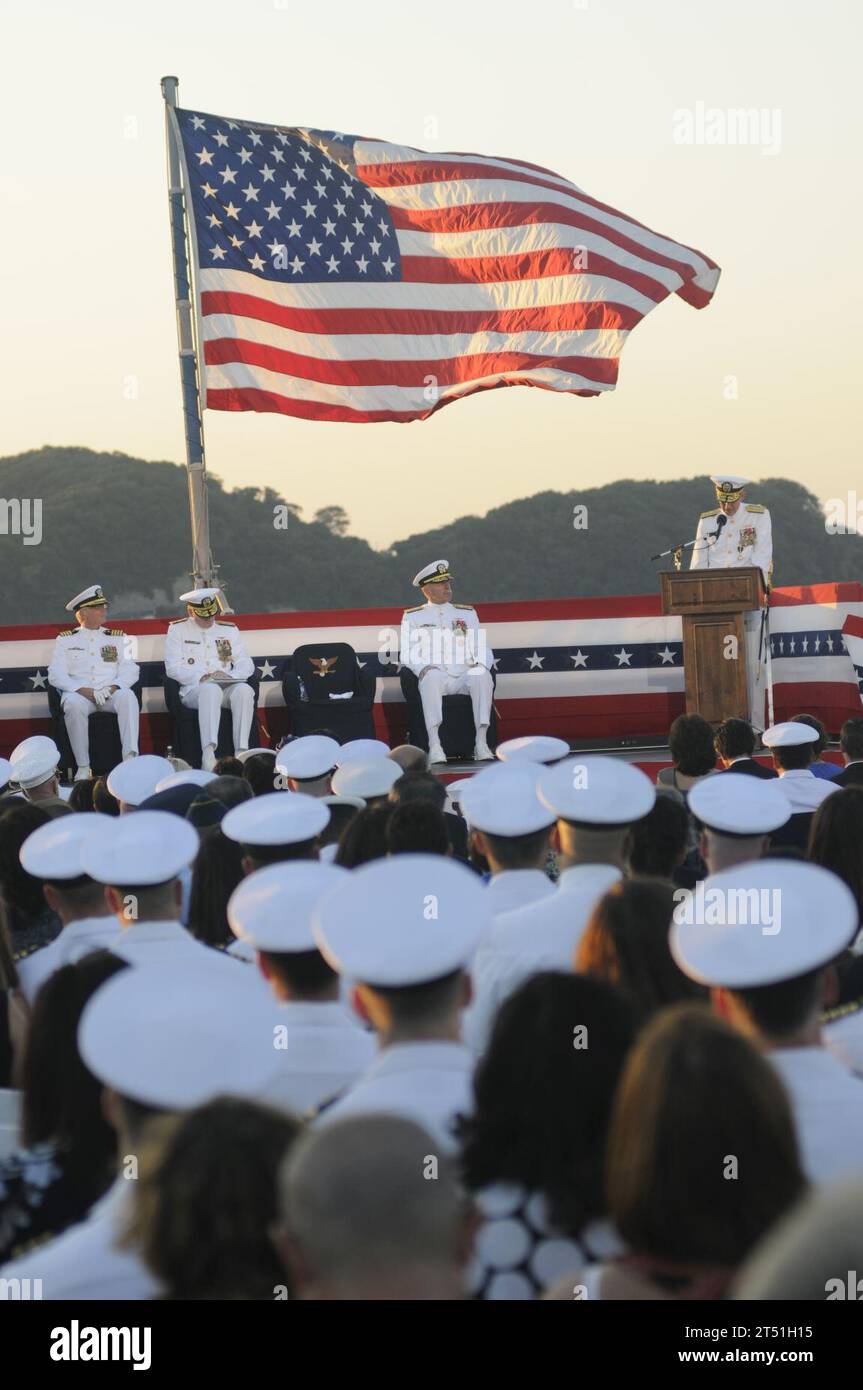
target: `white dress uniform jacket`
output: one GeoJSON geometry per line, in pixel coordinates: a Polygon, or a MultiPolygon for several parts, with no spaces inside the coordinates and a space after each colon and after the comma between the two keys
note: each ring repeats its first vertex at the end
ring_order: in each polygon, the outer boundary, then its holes
{"type": "Polygon", "coordinates": [[[530,976],[544,970],[571,971],[576,948],[596,903],[612,885],[622,878],[620,870],[610,865],[576,865],[563,871],[556,888],[528,905],[495,918],[491,928],[478,947],[471,970],[475,998],[464,1016],[463,1035],[472,1052],[481,1053],[487,1045],[495,1017],[502,1003],[530,976]]]}
{"type": "Polygon", "coordinates": [[[338,1095],[356,1082],[373,1063],[378,1049],[376,1036],[355,1023],[339,1002],[287,1002],[278,1006],[274,1016],[274,1025],[284,1027],[286,1047],[275,1050],[278,1065],[272,1081],[261,1100],[301,1115],[338,1095]]]}
{"type": "Polygon", "coordinates": [[[770,584],[773,565],[772,532],[770,513],[760,505],[741,503],[734,515],[726,517],[726,523],[715,540],[709,539],[715,534],[717,517],[721,514],[719,508],[702,513],[697,529],[696,542],[692,552],[691,569],[757,566],[762,570],[766,584],[770,584]]]}
{"type": "Polygon", "coordinates": [[[392,1045],[383,1049],[371,1067],[343,1097],[320,1113],[315,1123],[321,1125],[349,1116],[380,1112],[404,1116],[425,1128],[433,1140],[447,1153],[456,1153],[458,1145],[452,1129],[456,1115],[470,1113],[473,1107],[472,1078],[474,1059],[466,1048],[459,1044],[446,1042],[418,1042],[392,1045]]]}
{"type": "Polygon", "coordinates": [[[767,1055],[783,1082],[791,1103],[804,1171],[813,1183],[822,1184],[833,1183],[844,1177],[863,1174],[863,1079],[849,1072],[826,1047],[808,1047],[774,1049],[767,1055]]]}
{"type": "Polygon", "coordinates": [[[41,1280],[41,1296],[43,1300],[63,1301],[151,1300],[160,1294],[160,1286],[134,1250],[116,1248],[115,1239],[127,1215],[135,1184],[119,1176],[112,1186],[93,1207],[84,1220],[26,1255],[0,1269],[0,1279],[41,1280]]]}
{"type": "Polygon", "coordinates": [[[486,645],[475,609],[471,605],[427,603],[405,611],[401,622],[400,664],[407,666],[417,677],[426,666],[439,666],[451,677],[461,676],[476,662],[491,671],[495,653],[486,645]]]}
{"type": "Polygon", "coordinates": [[[780,773],[778,784],[779,788],[791,803],[792,814],[815,810],[827,797],[840,789],[833,781],[817,777],[808,769],[794,769],[780,773]]]}
{"type": "Polygon", "coordinates": [[[218,619],[210,628],[202,628],[191,617],[172,622],[169,626],[165,642],[165,667],[167,675],[184,687],[197,685],[205,674],[221,674],[230,680],[245,681],[253,674],[254,665],[246,650],[240,630],[235,624],[218,619]]]}
{"type": "Polygon", "coordinates": [[[127,927],[118,927],[114,937],[107,943],[108,949],[131,965],[186,963],[202,969],[230,970],[240,989],[249,983],[270,995],[268,987],[258,973],[239,960],[200,942],[176,920],[138,921],[127,927]]]}
{"type": "Polygon", "coordinates": [[[492,914],[496,916],[509,912],[554,895],[556,891],[556,886],[541,869],[516,869],[502,871],[492,875],[487,884],[487,888],[492,914]]]}
{"type": "Polygon", "coordinates": [[[130,689],[139,679],[139,667],[131,658],[132,643],[130,637],[119,629],[100,627],[94,630],[79,627],[62,632],[57,637],[48,670],[48,682],[60,692],[74,692],[85,686],[97,690],[116,685],[123,689],[130,689]]]}
{"type": "Polygon", "coordinates": [[[118,938],[118,926],[116,918],[110,915],[80,919],[68,924],[53,942],[17,963],[22,992],[31,1003],[42,984],[61,967],[74,962],[93,951],[108,948],[118,938]]]}

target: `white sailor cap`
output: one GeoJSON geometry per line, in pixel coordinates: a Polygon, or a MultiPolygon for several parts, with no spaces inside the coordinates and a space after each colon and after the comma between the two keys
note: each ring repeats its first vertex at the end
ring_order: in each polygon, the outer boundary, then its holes
{"type": "Polygon", "coordinates": [[[313,780],[324,776],[336,766],[339,752],[339,743],[334,739],[324,735],[307,735],[298,738],[286,745],[277,753],[275,765],[277,771],[286,776],[300,780],[307,779],[313,780]]]}
{"type": "Polygon", "coordinates": [[[349,875],[346,869],[313,861],[297,861],[267,866],[246,877],[233,892],[227,906],[228,922],[235,936],[259,950],[281,953],[313,951],[317,949],[312,926],[312,913],[317,901],[349,875]]]}
{"type": "Polygon", "coordinates": [[[426,583],[445,582],[452,579],[447,560],[437,560],[427,565],[416,574],[412,582],[414,587],[421,587],[426,583]]]}
{"type": "Polygon", "coordinates": [[[221,822],[222,833],[230,839],[248,846],[285,846],[315,839],[329,822],[330,814],[328,807],[319,799],[300,793],[274,791],[240,803],[230,809],[221,822]]]}
{"type": "Polygon", "coordinates": [[[462,814],[471,828],[491,834],[511,837],[529,834],[551,827],[556,821],[556,813],[540,801],[537,792],[540,769],[536,764],[525,762],[491,765],[473,777],[461,793],[460,806],[462,814]]]}
{"type": "Polygon", "coordinates": [[[331,785],[334,793],[341,795],[359,796],[365,799],[387,795],[394,784],[403,775],[400,766],[387,757],[378,755],[350,759],[338,768],[332,779],[331,785]]]}
{"type": "Polygon", "coordinates": [[[274,1074],[273,1017],[261,1008],[260,992],[245,984],[242,964],[237,966],[238,981],[227,978],[229,972],[176,963],[154,963],[121,971],[106,981],[86,1004],[78,1029],[78,1048],[87,1067],[104,1084],[128,1099],[162,1110],[187,1111],[222,1095],[262,1099],[274,1074]]]}
{"type": "Polygon", "coordinates": [[[508,740],[498,745],[496,751],[496,757],[503,762],[522,761],[543,764],[550,764],[558,761],[570,753],[568,742],[555,737],[536,735],[531,735],[508,740]]]}
{"type": "Polygon", "coordinates": [[[797,746],[818,741],[820,736],[818,731],[809,724],[795,721],[788,721],[771,726],[761,735],[763,744],[768,748],[797,746]]]}
{"type": "Polygon", "coordinates": [[[778,785],[778,779],[767,780],[731,772],[706,777],[696,784],[688,794],[688,809],[707,829],[731,836],[753,836],[767,834],[785,824],[791,815],[791,804],[778,785]]]}
{"type": "Polygon", "coordinates": [[[252,757],[261,754],[273,757],[275,761],[277,755],[275,750],[268,748],[257,747],[259,748],[252,748],[235,753],[234,756],[242,765],[252,757]]]}
{"type": "Polygon", "coordinates": [[[431,982],[466,966],[491,922],[487,891],[478,876],[460,863],[436,855],[408,854],[377,860],[352,870],[348,879],[326,894],[313,912],[314,936],[324,957],[341,975],[381,987],[398,987],[431,982]]]}
{"type": "Polygon", "coordinates": [[[107,779],[107,787],[113,796],[127,805],[137,806],[155,792],[160,782],[174,775],[175,770],[169,760],[161,756],[150,754],[143,754],[119,764],[112,770],[107,779]]]}
{"type": "Polygon", "coordinates": [[[98,835],[101,824],[113,819],[93,812],[79,812],[56,818],[41,826],[29,835],[20,848],[19,859],[24,870],[34,877],[48,882],[74,880],[82,877],[85,873],[82,864],[82,847],[94,834],[98,835]]]}
{"type": "Polygon", "coordinates": [[[0,757],[0,792],[6,786],[11,779],[11,765],[8,759],[0,757]]]}
{"type": "Polygon", "coordinates": [[[743,489],[749,485],[750,480],[734,475],[722,474],[724,475],[711,475],[710,479],[716,490],[717,496],[734,498],[743,489]]]}
{"type": "Polygon", "coordinates": [[[102,817],[96,831],[86,839],[80,850],[81,872],[106,885],[129,887],[145,887],[170,881],[193,862],[197,854],[200,842],[196,829],[185,819],[166,811],[158,810],[141,810],[134,814],[117,817],[102,817]]]}
{"type": "Polygon", "coordinates": [[[847,947],[858,929],[856,900],[844,881],[827,869],[807,862],[778,858],[769,858],[741,864],[703,880],[689,898],[677,904],[670,932],[671,952],[680,970],[701,984],[732,989],[757,988],[795,979],[831,962],[847,947]]]}
{"type": "Polygon", "coordinates": [[[96,584],[89,587],[78,594],[65,605],[66,611],[74,613],[81,608],[106,605],[107,601],[101,585],[96,584]]]}
{"type": "Polygon", "coordinates": [[[206,617],[213,616],[222,611],[220,592],[216,587],[200,587],[179,596],[179,602],[191,606],[196,615],[206,617]]]}
{"type": "Polygon", "coordinates": [[[319,799],[327,806],[345,806],[360,810],[364,809],[366,805],[366,801],[361,796],[351,795],[327,794],[319,799]]]}
{"type": "Polygon", "coordinates": [[[34,735],[22,741],[13,749],[10,759],[10,780],[15,781],[23,789],[37,786],[49,779],[55,771],[60,761],[60,751],[53,739],[44,735],[34,735]]]}
{"type": "Polygon", "coordinates": [[[217,773],[200,769],[188,768],[174,773],[161,779],[156,785],[154,789],[156,793],[171,789],[171,788],[186,785],[194,785],[198,787],[204,787],[210,782],[216,779],[217,773]]]}
{"type": "Polygon", "coordinates": [[[642,819],[654,806],[656,794],[652,782],[640,769],[626,762],[600,755],[587,755],[568,759],[544,770],[539,779],[539,799],[563,820],[592,827],[622,827],[642,819]]]}
{"type": "Polygon", "coordinates": [[[388,744],[380,740],[372,738],[358,738],[347,742],[339,747],[335,765],[339,767],[347,762],[358,758],[365,759],[378,756],[388,757],[391,751],[388,744]]]}

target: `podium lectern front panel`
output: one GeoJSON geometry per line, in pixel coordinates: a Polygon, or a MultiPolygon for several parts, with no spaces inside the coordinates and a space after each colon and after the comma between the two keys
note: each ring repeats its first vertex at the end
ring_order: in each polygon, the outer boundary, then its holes
{"type": "Polygon", "coordinates": [[[700,570],[683,572],[667,571],[660,574],[663,614],[682,616],[687,713],[697,713],[715,725],[730,717],[748,718],[747,657],[743,614],[763,606],[764,596],[761,572],[756,566],[732,569],[700,570]]]}

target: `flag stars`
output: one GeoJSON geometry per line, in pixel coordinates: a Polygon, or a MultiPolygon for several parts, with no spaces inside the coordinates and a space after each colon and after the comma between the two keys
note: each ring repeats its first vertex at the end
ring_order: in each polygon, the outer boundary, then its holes
{"type": "Polygon", "coordinates": [[[342,217],[346,215],[346,205],[340,200],[336,200],[334,204],[334,209],[339,217],[342,217]]]}
{"type": "Polygon", "coordinates": [[[623,646],[619,652],[614,654],[618,662],[618,668],[625,666],[630,667],[632,654],[627,652],[623,646]]]}
{"type": "Polygon", "coordinates": [[[211,228],[213,227],[222,226],[222,221],[214,214],[210,214],[207,220],[211,228]]]}
{"type": "Polygon", "coordinates": [[[213,139],[222,147],[228,146],[228,136],[223,132],[216,132],[213,139]]]}
{"type": "Polygon", "coordinates": [[[276,146],[274,146],[271,151],[272,157],[279,163],[284,161],[284,152],[276,146]]]}
{"type": "Polygon", "coordinates": [[[294,259],[290,264],[292,270],[295,275],[302,269],[305,263],[296,255],[294,259]]]}
{"type": "Polygon", "coordinates": [[[288,226],[287,230],[290,237],[294,237],[299,236],[301,229],[300,225],[294,218],[288,226]]]}
{"type": "MultiPolygon", "coordinates": [[[[300,149],[300,157],[307,163],[311,161],[312,157],[311,153],[306,149],[300,149]]],[[[308,133],[306,133],[307,140],[309,137],[308,133]]]]}
{"type": "Polygon", "coordinates": [[[362,203],[361,207],[363,212],[366,217],[370,216],[372,212],[372,206],[367,200],[362,203]]]}
{"type": "Polygon", "coordinates": [[[320,255],[321,244],[313,237],[311,241],[307,244],[308,250],[310,255],[320,255]]]}
{"type": "Polygon", "coordinates": [[[284,255],[286,251],[285,245],[274,240],[268,244],[267,248],[273,258],[279,255],[284,255]]]}
{"type": "Polygon", "coordinates": [[[268,219],[272,220],[273,218],[277,217],[281,210],[281,208],[272,202],[263,210],[268,214],[268,219]]]}
{"type": "Polygon", "coordinates": [[[320,199],[326,195],[326,186],[319,181],[314,186],[314,190],[320,199]]]}
{"type": "Polygon", "coordinates": [[[347,255],[353,248],[354,242],[350,238],[346,236],[340,244],[347,255]]]}
{"type": "Polygon", "coordinates": [[[299,164],[295,164],[293,167],[293,171],[298,179],[305,179],[306,175],[305,169],[299,164]]]}
{"type": "Polygon", "coordinates": [[[307,202],[303,206],[303,210],[307,217],[312,217],[315,215],[316,209],[307,198],[307,202]]]}
{"type": "Polygon", "coordinates": [[[251,152],[244,147],[238,152],[241,161],[244,165],[250,161],[253,157],[251,152]]]}
{"type": "Polygon", "coordinates": [[[387,236],[389,234],[389,230],[384,218],[377,222],[383,236],[387,236]]]}
{"type": "Polygon", "coordinates": [[[329,273],[334,273],[338,268],[340,261],[333,256],[332,254],[326,262],[329,273]]]}
{"type": "Polygon", "coordinates": [[[322,166],[321,172],[324,178],[329,182],[334,177],[333,172],[328,163],[322,166]]]}
{"type": "Polygon", "coordinates": [[[268,165],[263,165],[261,171],[261,173],[265,182],[274,180],[275,175],[275,170],[271,169],[268,165]]]}
{"type": "Polygon", "coordinates": [[[252,269],[257,271],[261,271],[265,268],[265,263],[258,253],[256,252],[252,258],[249,258],[249,263],[252,269]]]}
{"type": "Polygon", "coordinates": [[[286,200],[295,198],[295,187],[288,182],[286,182],[282,187],[282,191],[286,200]]]}
{"type": "Polygon", "coordinates": [[[230,168],[230,166],[227,166],[220,174],[225,184],[234,182],[236,178],[236,171],[230,168]]]}
{"type": "Polygon", "coordinates": [[[251,131],[249,133],[249,138],[256,147],[262,144],[262,137],[255,132],[251,131]]]}
{"type": "Polygon", "coordinates": [[[229,238],[231,245],[236,249],[238,249],[244,244],[242,239],[238,238],[234,233],[229,238]]]}
{"type": "Polygon", "coordinates": [[[262,226],[253,220],[254,221],[245,228],[250,237],[256,238],[260,236],[263,230],[262,226]]]}
{"type": "Polygon", "coordinates": [[[353,189],[349,181],[344,181],[341,186],[343,192],[346,197],[353,197],[354,195],[353,189]]]}
{"type": "Polygon", "coordinates": [[[228,203],[224,208],[226,215],[236,220],[239,218],[240,209],[232,203],[228,203]]]}
{"type": "Polygon", "coordinates": [[[212,165],[213,154],[204,147],[201,151],[197,152],[196,157],[199,159],[201,166],[205,165],[212,165]]]}
{"type": "Polygon", "coordinates": [[[381,242],[375,237],[370,240],[370,249],[376,256],[379,252],[381,247],[381,242]]]}
{"type": "Polygon", "coordinates": [[[384,269],[388,275],[391,275],[394,268],[395,263],[388,257],[382,264],[384,269]]]}
{"type": "Polygon", "coordinates": [[[365,273],[367,270],[369,262],[364,256],[362,256],[356,260],[356,264],[361,273],[365,273]]]}
{"type": "Polygon", "coordinates": [[[216,197],[216,189],[212,187],[209,183],[205,183],[202,187],[205,197],[216,197]]]}
{"type": "Polygon", "coordinates": [[[191,122],[193,129],[197,131],[205,129],[205,122],[200,116],[193,116],[191,122]]]}
{"type": "Polygon", "coordinates": [[[250,182],[243,191],[247,202],[258,199],[259,190],[250,182]]]}
{"type": "Polygon", "coordinates": [[[324,221],[324,230],[326,235],[330,236],[335,234],[336,229],[335,223],[329,218],[324,221]]]}
{"type": "Polygon", "coordinates": [[[353,225],[357,235],[361,235],[363,231],[364,223],[358,218],[354,218],[353,225]]]}
{"type": "Polygon", "coordinates": [[[225,248],[220,246],[216,246],[211,249],[211,256],[216,260],[222,261],[227,254],[225,248]]]}

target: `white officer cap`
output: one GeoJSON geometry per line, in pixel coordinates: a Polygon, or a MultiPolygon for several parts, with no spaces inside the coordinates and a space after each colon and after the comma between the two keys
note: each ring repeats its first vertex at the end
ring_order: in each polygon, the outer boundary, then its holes
{"type": "Polygon", "coordinates": [[[569,758],[540,773],[538,796],[540,800],[553,811],[559,819],[598,828],[620,827],[634,823],[649,813],[655,802],[655,789],[649,778],[635,766],[613,758],[599,755],[569,758]]]}
{"type": "Polygon", "coordinates": [[[414,587],[421,587],[425,583],[444,582],[452,579],[447,560],[437,560],[427,565],[416,574],[412,582],[414,587]]]}
{"type": "Polygon", "coordinates": [[[569,754],[570,750],[567,742],[556,737],[533,735],[508,740],[498,745],[495,756],[502,762],[526,761],[534,763],[549,764],[556,762],[569,754]]]}
{"type": "Polygon", "coordinates": [[[312,912],[318,901],[349,874],[346,869],[313,861],[298,861],[267,866],[246,877],[233,892],[227,906],[228,922],[235,936],[258,950],[277,952],[304,952],[318,949],[312,928],[312,912]]]}
{"type": "Polygon", "coordinates": [[[308,735],[297,738],[277,752],[275,766],[277,771],[288,777],[300,780],[307,779],[316,779],[324,776],[336,766],[339,752],[339,743],[334,739],[324,735],[308,735]]]}
{"type": "Polygon", "coordinates": [[[353,795],[349,795],[327,794],[319,799],[327,806],[348,806],[360,810],[364,809],[366,805],[366,801],[361,797],[353,795]]]}
{"type": "Polygon", "coordinates": [[[339,767],[347,762],[357,758],[367,758],[377,756],[389,757],[390,750],[389,745],[381,740],[370,738],[358,738],[347,742],[339,747],[335,765],[339,767]]]}
{"type": "Polygon", "coordinates": [[[200,787],[204,787],[210,782],[216,779],[217,774],[211,771],[188,768],[174,773],[163,778],[156,785],[155,792],[161,792],[176,787],[186,785],[194,785],[200,787]]]}
{"type": "Polygon", "coordinates": [[[343,976],[382,987],[396,987],[431,982],[466,966],[491,920],[486,890],[478,876],[460,863],[436,855],[408,854],[377,860],[350,871],[349,877],[321,898],[313,913],[314,934],[319,948],[331,966],[343,976]]]}
{"type": "Polygon", "coordinates": [[[10,761],[10,780],[14,781],[23,789],[37,786],[49,779],[55,772],[60,760],[60,751],[53,739],[44,735],[34,735],[20,742],[12,751],[10,761]]]}
{"type": "Polygon", "coordinates": [[[160,782],[174,775],[175,770],[167,758],[151,754],[143,754],[118,764],[110,773],[107,780],[108,789],[114,797],[128,805],[137,806],[155,792],[160,782]]]}
{"type": "Polygon", "coordinates": [[[670,933],[671,952],[681,971],[701,984],[732,989],[754,988],[789,981],[827,964],[842,952],[857,932],[858,914],[854,896],[842,879],[825,868],[801,861],[768,858],[739,865],[704,879],[690,898],[676,906],[670,933]]]}
{"type": "Polygon", "coordinates": [[[732,498],[751,483],[748,479],[733,475],[725,474],[721,475],[710,475],[718,497],[728,497],[732,498]]]}
{"type": "Polygon", "coordinates": [[[154,963],[122,970],[104,983],[86,1005],[78,1028],[78,1046],[85,1064],[102,1083],[132,1101],[163,1110],[190,1110],[224,1094],[252,1099],[263,1097],[276,1069],[272,1014],[261,1008],[260,991],[247,987],[244,966],[237,964],[237,981],[228,978],[228,972],[176,963],[154,963]]]}
{"type": "Polygon", "coordinates": [[[101,817],[97,830],[85,840],[80,849],[81,871],[102,884],[117,886],[144,887],[169,882],[194,861],[200,842],[197,832],[190,822],[169,812],[158,810],[141,810],[134,814],[118,817],[101,817]]]}
{"type": "Polygon", "coordinates": [[[707,829],[731,836],[752,836],[766,834],[785,824],[791,815],[791,803],[779,788],[778,779],[761,779],[738,773],[729,772],[706,777],[695,785],[688,794],[688,809],[707,829]]]}
{"type": "Polygon", "coordinates": [[[812,742],[816,742],[820,736],[818,731],[808,724],[794,721],[780,723],[770,727],[761,735],[763,743],[767,748],[797,746],[812,742]]]}
{"type": "Polygon", "coordinates": [[[275,750],[268,748],[251,748],[234,754],[237,760],[243,764],[250,758],[256,755],[261,754],[271,756],[275,759],[277,755],[275,750]]]}
{"type": "Polygon", "coordinates": [[[96,584],[89,587],[77,595],[65,605],[66,611],[75,612],[84,607],[100,606],[108,603],[101,585],[96,584]]]}
{"type": "Polygon", "coordinates": [[[220,592],[216,587],[202,587],[187,592],[179,597],[179,601],[191,607],[198,616],[207,617],[213,616],[222,611],[220,592]]]}
{"type": "Polygon", "coordinates": [[[555,823],[556,814],[540,801],[537,793],[539,770],[536,764],[525,762],[491,765],[471,779],[461,794],[460,805],[463,816],[471,828],[497,835],[513,837],[532,833],[549,827],[555,823]]]}
{"type": "Polygon", "coordinates": [[[350,795],[368,798],[388,795],[390,790],[403,774],[401,768],[391,760],[378,754],[377,756],[350,759],[338,768],[332,779],[332,790],[339,795],[350,795]]]}
{"type": "Polygon", "coordinates": [[[315,838],[329,822],[330,812],[321,800],[301,793],[275,791],[240,803],[230,809],[221,822],[222,833],[234,841],[251,846],[282,846],[301,843],[315,838]]]}
{"type": "Polygon", "coordinates": [[[99,833],[100,825],[111,818],[91,812],[79,812],[56,818],[31,833],[21,846],[19,860],[25,871],[34,877],[48,882],[74,880],[83,876],[85,872],[82,866],[82,848],[89,838],[99,833]]]}
{"type": "Polygon", "coordinates": [[[11,779],[11,763],[5,758],[0,758],[0,792],[6,786],[11,779]]]}

